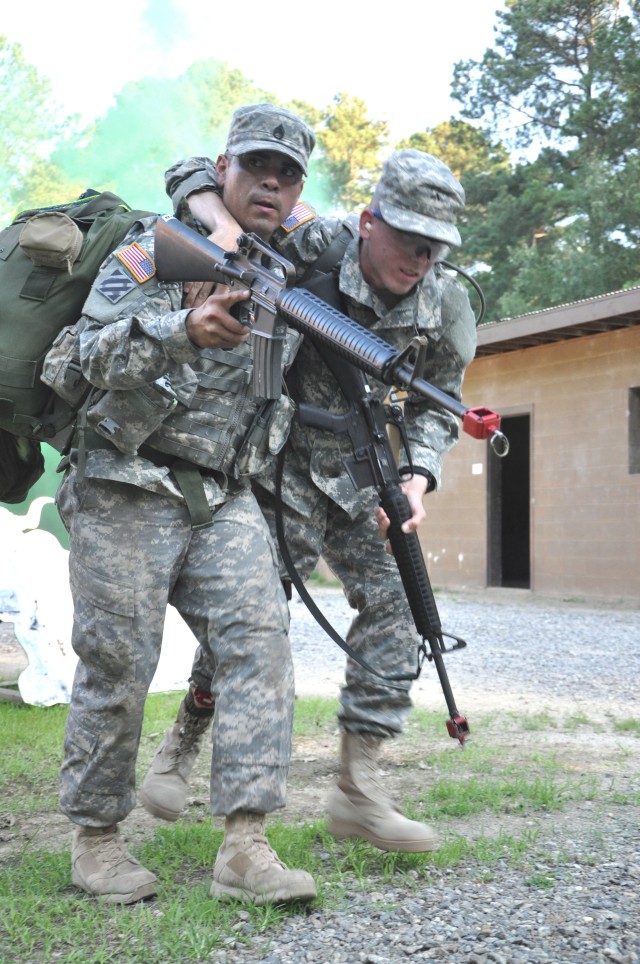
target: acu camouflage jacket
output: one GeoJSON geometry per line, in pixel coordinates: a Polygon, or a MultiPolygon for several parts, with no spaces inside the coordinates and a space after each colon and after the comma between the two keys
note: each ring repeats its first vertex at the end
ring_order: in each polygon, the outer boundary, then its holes
{"type": "MultiPolygon", "coordinates": [[[[252,338],[233,350],[200,349],[189,340],[184,323],[189,309],[182,309],[182,283],[158,281],[153,260],[156,217],[138,222],[118,249],[106,259],[87,299],[76,332],[83,375],[97,391],[86,418],[94,434],[87,454],[85,475],[130,483],[147,489],[182,497],[169,473],[171,461],[178,457],[205,469],[205,488],[210,504],[219,504],[241,479],[264,469],[286,440],[293,408],[286,394],[273,401],[259,401],[252,395],[252,338]]],[[[284,365],[289,364],[300,337],[292,331],[284,352],[284,365]]]]}
{"type": "MultiPolygon", "coordinates": [[[[350,316],[395,347],[404,348],[415,335],[426,335],[429,346],[424,378],[460,402],[465,369],[474,357],[476,346],[475,319],[465,287],[440,268],[433,269],[412,292],[391,309],[386,307],[363,278],[358,259],[358,240],[355,236],[345,251],[339,270],[339,286],[350,316]]],[[[353,515],[370,503],[370,493],[356,493],[341,463],[345,440],[320,430],[302,428],[294,419],[288,447],[296,454],[298,465],[303,459],[314,484],[353,515]]],[[[410,394],[405,403],[405,419],[413,463],[431,473],[438,488],[442,482],[442,456],[459,439],[457,418],[418,396],[410,394]]],[[[271,238],[271,245],[293,263],[299,279],[341,231],[345,222],[341,219],[319,217],[308,206],[301,216],[280,227],[271,238]]],[[[305,338],[288,375],[288,382],[294,385],[295,399],[335,412],[345,411],[345,405],[333,376],[319,363],[309,338],[305,338]]],[[[181,210],[187,196],[194,191],[216,188],[215,167],[210,159],[194,157],[177,163],[166,173],[166,184],[177,211],[181,210]]],[[[380,398],[386,397],[388,387],[372,381],[372,387],[380,398]]],[[[258,480],[269,490],[274,486],[269,473],[258,480]]],[[[296,486],[295,507],[301,512],[300,487],[296,486]]],[[[286,478],[282,497],[293,504],[294,499],[287,499],[286,478]]]]}

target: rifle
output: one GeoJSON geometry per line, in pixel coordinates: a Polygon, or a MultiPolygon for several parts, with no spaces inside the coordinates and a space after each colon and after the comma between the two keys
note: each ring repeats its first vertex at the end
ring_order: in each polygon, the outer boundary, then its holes
{"type": "Polygon", "coordinates": [[[400,527],[412,515],[408,500],[401,489],[401,479],[387,430],[387,424],[394,424],[400,433],[401,444],[411,467],[411,458],[401,405],[395,399],[386,405],[374,396],[362,372],[322,346],[316,346],[324,362],[334,375],[349,406],[344,414],[334,414],[301,402],[298,415],[302,425],[349,436],[353,455],[342,460],[355,489],[375,486],[382,507],[390,520],[388,536],[417,632],[422,640],[418,650],[418,669],[414,678],[419,676],[424,658],[432,660],[437,672],[449,714],[446,725],[450,736],[463,744],[469,734],[469,724],[457,709],[443,659],[445,653],[466,647],[466,640],[443,631],[417,532],[404,533],[400,527]],[[454,641],[447,647],[444,637],[454,641]]]}
{"type": "Polygon", "coordinates": [[[177,281],[210,281],[224,284],[235,290],[248,290],[250,299],[235,306],[232,313],[241,323],[250,326],[254,337],[253,394],[257,399],[273,399],[280,397],[282,381],[282,353],[288,326],[279,312],[278,303],[286,288],[295,281],[295,271],[293,265],[274,251],[254,234],[242,234],[238,240],[239,251],[226,251],[188,227],[173,216],[166,215],[157,220],[155,235],[155,263],[158,277],[162,280],[177,281]]]}
{"type": "Polygon", "coordinates": [[[418,634],[423,638],[419,653],[435,664],[449,713],[447,732],[463,745],[469,734],[468,723],[457,709],[444,664],[443,653],[466,647],[466,641],[443,632],[417,533],[403,533],[401,526],[411,515],[387,432],[388,421],[399,428],[403,445],[411,465],[400,405],[384,405],[372,395],[364,376],[366,372],[389,386],[400,384],[462,418],[463,429],[476,438],[487,439],[498,456],[507,455],[508,441],[500,430],[500,415],[486,408],[468,408],[420,377],[428,344],[424,337],[415,338],[406,350],[399,351],[304,288],[286,288],[293,275],[293,266],[253,235],[240,235],[238,252],[227,252],[170,216],[163,216],[156,224],[155,261],[159,279],[170,281],[211,281],[248,289],[251,297],[239,306],[241,322],[251,325],[255,337],[254,366],[265,366],[254,378],[254,390],[259,397],[277,397],[260,392],[280,392],[282,345],[288,323],[311,338],[335,377],[350,407],[345,415],[336,415],[301,404],[300,417],[304,424],[349,435],[354,455],[343,462],[356,489],[374,485],[390,522],[388,535],[418,634]],[[443,637],[455,640],[448,648],[443,637]],[[265,266],[264,257],[270,258],[270,266],[265,266]]]}
{"type": "Polygon", "coordinates": [[[288,324],[329,348],[367,374],[390,386],[401,385],[461,418],[463,430],[475,438],[488,440],[497,455],[507,455],[509,442],[500,430],[500,416],[488,408],[480,407],[468,408],[421,377],[428,344],[425,336],[418,336],[401,352],[312,293],[302,288],[289,288],[295,277],[294,267],[289,262],[253,234],[240,234],[237,251],[227,251],[189,228],[173,216],[163,215],[156,222],[155,247],[155,264],[159,279],[167,281],[212,281],[248,291],[250,298],[233,309],[240,321],[251,326],[254,339],[254,393],[257,398],[276,398],[280,395],[282,350],[288,324]],[[265,258],[278,267],[265,265],[265,258]]]}

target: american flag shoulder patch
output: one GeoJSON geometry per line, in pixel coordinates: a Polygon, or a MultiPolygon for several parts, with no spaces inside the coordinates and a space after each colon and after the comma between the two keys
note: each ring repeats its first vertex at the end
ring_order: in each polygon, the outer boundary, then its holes
{"type": "Polygon", "coordinates": [[[113,304],[115,304],[123,298],[127,293],[136,288],[136,285],[129,274],[125,273],[121,268],[116,268],[111,274],[103,279],[97,286],[96,290],[99,292],[113,304]]]}
{"type": "Polygon", "coordinates": [[[156,270],[154,262],[148,253],[136,242],[135,242],[120,250],[115,252],[118,259],[129,271],[138,282],[142,283],[148,280],[155,275],[156,270]]]}
{"type": "Polygon", "coordinates": [[[288,233],[305,223],[316,218],[316,213],[303,202],[298,202],[294,207],[286,220],[280,226],[288,233]]]}

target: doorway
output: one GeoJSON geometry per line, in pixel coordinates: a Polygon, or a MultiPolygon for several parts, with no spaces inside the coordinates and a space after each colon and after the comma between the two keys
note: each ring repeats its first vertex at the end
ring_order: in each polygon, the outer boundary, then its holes
{"type": "Polygon", "coordinates": [[[531,585],[530,546],[530,414],[502,417],[501,427],[510,442],[509,454],[504,458],[498,458],[490,452],[488,460],[488,585],[493,586],[530,589],[531,585]]]}

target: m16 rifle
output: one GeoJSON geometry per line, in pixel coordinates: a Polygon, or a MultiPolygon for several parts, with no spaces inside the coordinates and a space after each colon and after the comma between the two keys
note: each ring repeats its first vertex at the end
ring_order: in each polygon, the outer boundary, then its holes
{"type": "Polygon", "coordinates": [[[249,297],[239,305],[239,320],[251,326],[254,337],[254,394],[263,399],[280,395],[282,350],[287,323],[311,339],[337,380],[349,406],[348,412],[339,416],[301,404],[299,415],[304,424],[349,436],[354,456],[343,461],[355,488],[374,486],[390,522],[388,535],[418,634],[422,639],[417,675],[424,657],[434,662],[449,712],[448,733],[463,745],[469,734],[468,723],[456,707],[443,659],[444,653],[467,646],[464,640],[443,632],[417,533],[403,533],[402,524],[412,516],[387,431],[388,422],[397,425],[410,463],[410,451],[403,433],[402,409],[398,404],[385,405],[374,397],[364,375],[369,375],[390,386],[402,386],[461,418],[463,429],[474,438],[487,439],[500,457],[508,453],[508,441],[500,430],[500,416],[488,408],[468,408],[421,377],[427,346],[426,338],[418,337],[401,352],[308,290],[288,287],[294,276],[292,265],[253,235],[243,234],[238,238],[238,251],[227,252],[169,215],[156,222],[155,261],[159,279],[169,281],[210,281],[249,291],[249,297]],[[448,648],[444,636],[454,641],[448,648]]]}

